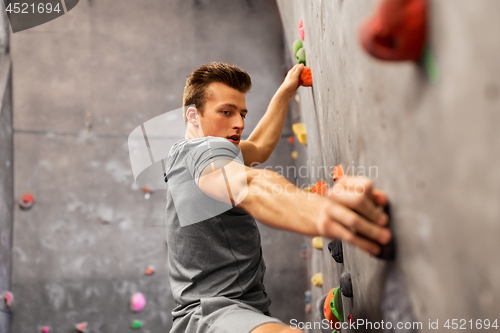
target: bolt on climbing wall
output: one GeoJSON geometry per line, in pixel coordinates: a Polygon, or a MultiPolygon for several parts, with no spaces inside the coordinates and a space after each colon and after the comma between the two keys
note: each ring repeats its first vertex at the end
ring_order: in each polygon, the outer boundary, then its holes
{"type": "MultiPolygon", "coordinates": [[[[500,3],[491,1],[387,0],[314,1],[278,0],[288,51],[293,58],[310,68],[311,86],[299,88],[300,108],[309,167],[321,170],[310,174],[310,182],[320,189],[334,185],[334,167],[341,164],[346,175],[369,176],[376,186],[387,193],[390,203],[390,226],[394,239],[394,252],[385,252],[385,259],[373,257],[345,243],[323,239],[320,246],[313,246],[311,262],[312,313],[309,326],[327,317],[334,321],[360,323],[356,331],[349,327],[341,332],[391,330],[402,332],[424,332],[452,330],[462,327],[472,331],[498,328],[500,301],[500,251],[499,196],[500,136],[496,127],[500,120],[500,40],[498,36],[500,24],[495,15],[500,11],[500,3]]],[[[320,332],[321,328],[308,327],[304,322],[303,328],[309,332],[320,332]]]]}

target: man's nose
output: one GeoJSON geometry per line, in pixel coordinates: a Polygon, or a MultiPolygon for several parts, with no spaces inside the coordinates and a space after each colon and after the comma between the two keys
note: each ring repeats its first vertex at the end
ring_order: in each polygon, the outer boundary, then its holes
{"type": "Polygon", "coordinates": [[[234,123],[233,126],[234,129],[238,129],[243,130],[245,125],[244,123],[244,119],[239,115],[238,114],[237,118],[234,123]]]}

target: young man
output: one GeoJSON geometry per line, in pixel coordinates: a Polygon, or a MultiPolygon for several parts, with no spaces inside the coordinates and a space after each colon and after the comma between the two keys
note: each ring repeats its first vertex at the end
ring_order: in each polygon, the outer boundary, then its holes
{"type": "Polygon", "coordinates": [[[369,179],[346,177],[338,182],[328,196],[312,195],[299,189],[279,175],[269,170],[254,170],[247,166],[266,161],[278,143],[285,122],[289,100],[296,92],[302,65],[296,65],[290,71],[272,99],[264,116],[247,140],[241,140],[246,113],[245,93],[251,88],[251,80],[247,73],[236,67],[221,63],[212,63],[199,67],[188,77],[184,93],[186,139],[173,145],[166,164],[167,198],[167,236],[170,282],[176,306],[172,313],[174,320],[171,333],[222,332],[241,333],[298,332],[269,315],[269,301],[263,283],[265,267],[261,250],[260,237],[255,218],[273,227],[314,236],[342,239],[372,254],[379,254],[379,244],[387,244],[392,236],[385,226],[389,220],[381,207],[388,203],[384,193],[372,189],[369,179]]]}

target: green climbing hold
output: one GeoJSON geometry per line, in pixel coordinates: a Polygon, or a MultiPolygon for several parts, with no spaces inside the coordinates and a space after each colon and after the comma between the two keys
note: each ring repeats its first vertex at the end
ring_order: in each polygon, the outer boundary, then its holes
{"type": "Polygon", "coordinates": [[[306,59],[305,50],[304,48],[300,48],[297,52],[296,55],[298,63],[300,63],[304,65],[305,67],[306,63],[306,59]]]}
{"type": "Polygon", "coordinates": [[[301,39],[297,39],[293,44],[293,54],[296,55],[297,51],[304,46],[303,45],[303,44],[301,39]]]}
{"type": "Polygon", "coordinates": [[[138,329],[142,327],[142,322],[139,320],[134,320],[132,323],[131,328],[134,329],[138,329]]]}
{"type": "Polygon", "coordinates": [[[333,298],[332,298],[330,303],[330,307],[334,315],[342,322],[344,322],[343,317],[343,309],[341,292],[340,287],[338,287],[334,289],[333,294],[333,298]]]}
{"type": "Polygon", "coordinates": [[[423,60],[425,69],[430,82],[433,84],[435,84],[439,82],[440,75],[438,65],[437,65],[430,47],[427,47],[424,51],[423,60]]]}

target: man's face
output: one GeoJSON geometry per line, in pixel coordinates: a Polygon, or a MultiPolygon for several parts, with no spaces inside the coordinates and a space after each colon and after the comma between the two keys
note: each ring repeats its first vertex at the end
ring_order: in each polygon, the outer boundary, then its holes
{"type": "Polygon", "coordinates": [[[224,84],[217,82],[213,82],[207,88],[207,99],[205,103],[203,116],[199,117],[204,136],[210,136],[226,138],[236,145],[239,144],[244,126],[244,119],[247,113],[245,99],[245,94],[224,84]]]}

